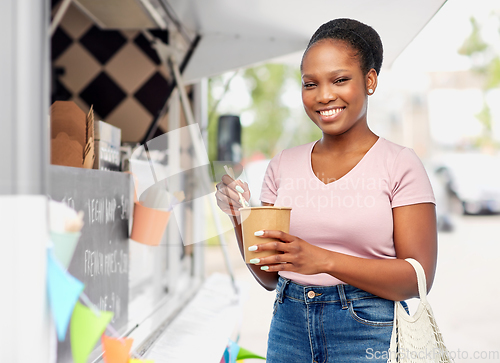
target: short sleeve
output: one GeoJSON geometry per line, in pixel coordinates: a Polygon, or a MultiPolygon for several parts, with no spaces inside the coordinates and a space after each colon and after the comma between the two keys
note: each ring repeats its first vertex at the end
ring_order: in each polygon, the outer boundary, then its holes
{"type": "Polygon", "coordinates": [[[391,178],[391,202],[392,208],[421,203],[435,203],[435,198],[429,178],[425,169],[422,163],[414,151],[408,148],[403,148],[396,158],[392,169],[391,178]]]}
{"type": "Polygon", "coordinates": [[[261,202],[275,204],[279,187],[280,180],[279,176],[280,176],[279,168],[282,152],[273,157],[267,167],[262,186],[260,198],[261,202]]]}

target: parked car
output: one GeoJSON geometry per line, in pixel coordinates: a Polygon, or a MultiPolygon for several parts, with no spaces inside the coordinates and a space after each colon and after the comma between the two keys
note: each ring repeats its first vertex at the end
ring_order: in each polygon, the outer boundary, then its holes
{"type": "Polygon", "coordinates": [[[442,174],[448,179],[447,183],[450,192],[454,194],[461,201],[463,213],[467,215],[484,214],[493,214],[500,213],[500,156],[477,153],[453,153],[441,156],[435,164],[436,168],[435,171],[442,174]]]}
{"type": "Polygon", "coordinates": [[[433,189],[436,202],[436,207],[437,229],[441,232],[451,232],[454,228],[452,217],[451,198],[453,198],[453,194],[449,188],[449,179],[445,170],[426,165],[426,170],[433,189]]]}

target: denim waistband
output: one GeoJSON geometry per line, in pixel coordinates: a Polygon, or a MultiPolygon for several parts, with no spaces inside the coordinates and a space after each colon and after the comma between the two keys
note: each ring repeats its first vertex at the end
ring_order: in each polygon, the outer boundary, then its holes
{"type": "Polygon", "coordinates": [[[369,298],[378,298],[378,296],[365,291],[350,285],[342,284],[331,286],[303,285],[296,283],[289,279],[279,276],[278,284],[276,288],[277,300],[282,304],[284,296],[297,300],[299,300],[307,304],[322,303],[341,303],[342,308],[348,308],[348,303],[355,300],[369,298]]]}

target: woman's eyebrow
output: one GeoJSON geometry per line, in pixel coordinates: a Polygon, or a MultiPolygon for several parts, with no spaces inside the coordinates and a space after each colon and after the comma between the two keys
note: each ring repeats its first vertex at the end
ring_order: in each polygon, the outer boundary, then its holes
{"type": "MultiPolygon", "coordinates": [[[[346,69],[337,69],[339,70],[335,70],[328,73],[329,75],[333,75],[344,72],[349,71],[346,69]]],[[[315,76],[311,74],[305,74],[301,76],[303,77],[301,78],[315,78],[315,76]]]]}

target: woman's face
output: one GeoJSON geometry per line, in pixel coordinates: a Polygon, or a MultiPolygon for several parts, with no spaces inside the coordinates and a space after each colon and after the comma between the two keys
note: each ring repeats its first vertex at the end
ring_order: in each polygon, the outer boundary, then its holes
{"type": "Polygon", "coordinates": [[[351,47],[343,41],[323,40],[312,46],[305,55],[302,65],[302,98],[304,107],[307,114],[311,119],[325,134],[334,135],[341,135],[359,125],[366,124],[367,101],[368,87],[375,91],[376,81],[376,72],[372,69],[366,76],[361,70],[359,61],[351,47]]]}

